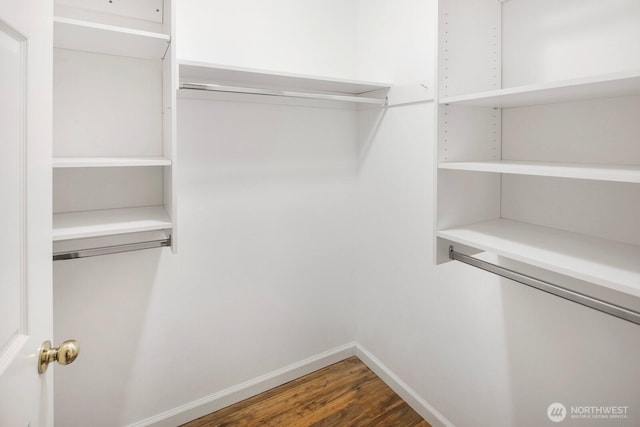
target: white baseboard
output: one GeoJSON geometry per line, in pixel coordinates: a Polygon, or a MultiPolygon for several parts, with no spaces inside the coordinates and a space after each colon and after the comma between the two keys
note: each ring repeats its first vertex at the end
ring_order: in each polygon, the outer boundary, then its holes
{"type": "Polygon", "coordinates": [[[343,360],[355,355],[428,422],[434,427],[456,427],[422,398],[379,360],[358,343],[352,342],[319,354],[251,380],[213,394],[127,426],[128,427],[174,427],[190,421],[231,405],[343,360]]]}
{"type": "Polygon", "coordinates": [[[241,401],[325,367],[343,360],[355,355],[356,343],[352,342],[319,354],[285,367],[232,387],[138,422],[129,425],[128,427],[145,427],[149,426],[160,427],[174,427],[190,421],[241,401]]]}
{"type": "Polygon", "coordinates": [[[434,427],[456,427],[451,422],[432,406],[422,398],[410,387],[371,353],[359,344],[356,344],[356,348],[355,355],[385,383],[416,411],[423,418],[434,427]]]}

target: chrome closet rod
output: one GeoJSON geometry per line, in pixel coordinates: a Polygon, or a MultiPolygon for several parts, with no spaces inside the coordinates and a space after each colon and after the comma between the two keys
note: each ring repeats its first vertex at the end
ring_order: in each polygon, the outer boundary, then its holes
{"type": "Polygon", "coordinates": [[[455,251],[452,245],[449,248],[449,259],[456,260],[520,283],[582,305],[613,316],[636,324],[640,326],[640,312],[617,305],[579,292],[574,291],[552,283],[494,264],[460,253],[455,251]]]}
{"type": "Polygon", "coordinates": [[[166,247],[171,247],[171,238],[170,238],[157,240],[133,243],[109,246],[68,251],[57,252],[53,254],[53,261],[67,260],[104,255],[148,249],[166,247]]]}
{"type": "Polygon", "coordinates": [[[179,88],[184,89],[210,91],[233,93],[252,94],[258,95],[275,96],[298,98],[315,99],[335,101],[343,101],[383,105],[387,103],[387,98],[368,98],[356,96],[327,94],[269,89],[243,87],[214,84],[197,83],[181,82],[179,88]]]}

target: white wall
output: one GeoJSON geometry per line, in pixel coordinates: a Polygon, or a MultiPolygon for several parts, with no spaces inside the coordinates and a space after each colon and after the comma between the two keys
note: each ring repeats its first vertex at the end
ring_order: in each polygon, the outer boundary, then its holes
{"type": "Polygon", "coordinates": [[[346,78],[355,78],[356,71],[355,42],[355,0],[236,0],[232,1],[224,0],[178,0],[177,23],[185,23],[179,28],[178,43],[178,57],[200,61],[295,73],[346,78]]]}
{"type": "MultiPolygon", "coordinates": [[[[478,425],[478,420],[485,420],[487,426],[510,425],[504,417],[511,405],[502,311],[500,307],[500,292],[497,279],[461,265],[449,264],[439,267],[433,266],[433,207],[434,103],[388,108],[373,139],[364,142],[358,179],[357,314],[357,341],[375,355],[423,398],[457,425],[478,425]]],[[[363,45],[367,40],[378,39],[398,41],[384,44],[377,48],[368,46],[361,52],[371,52],[361,60],[380,74],[434,83],[435,1],[405,0],[391,20],[385,11],[389,1],[363,1],[358,5],[367,12],[361,14],[359,40],[363,45]],[[406,43],[401,36],[413,32],[413,51],[403,58],[393,52],[406,43]],[[384,31],[380,34],[377,20],[387,20],[384,31]],[[387,54],[395,56],[396,61],[386,61],[387,54]]]]}
{"type": "Polygon", "coordinates": [[[400,0],[396,1],[374,0],[357,0],[357,63],[358,79],[387,82],[398,84],[422,82],[425,78],[432,82],[433,52],[424,48],[435,42],[433,36],[432,3],[424,0],[400,0]],[[410,64],[410,66],[396,66],[399,64],[410,64]]]}
{"type": "Polygon", "coordinates": [[[636,69],[640,67],[640,57],[637,53],[637,44],[640,37],[640,3],[636,0],[564,0],[559,2],[554,0],[510,1],[503,4],[503,86],[508,87],[533,83],[560,80],[636,69]]]}
{"type": "MultiPolygon", "coordinates": [[[[176,256],[168,250],[152,250],[54,263],[55,341],[74,338],[80,342],[81,354],[73,367],[56,369],[56,426],[117,426],[136,422],[215,393],[352,341],[356,331],[353,317],[355,176],[357,136],[356,111],[317,103],[262,103],[263,99],[231,95],[216,101],[181,99],[178,106],[179,169],[178,174],[180,249],[176,256]]],[[[303,58],[309,49],[329,55],[316,58],[317,69],[298,70],[316,74],[352,70],[355,61],[333,51],[333,39],[298,23],[311,21],[333,29],[329,34],[348,34],[355,41],[354,14],[333,16],[345,1],[328,8],[321,2],[307,2],[305,8],[289,8],[297,45],[283,49],[278,31],[252,34],[263,44],[259,53],[247,47],[245,60],[266,68],[295,69],[301,64],[315,68],[303,58]],[[277,58],[277,64],[261,61],[277,58]],[[333,22],[322,22],[323,15],[333,22]]],[[[178,36],[182,41],[178,56],[217,62],[230,62],[224,51],[211,50],[223,35],[227,43],[234,38],[230,34],[209,35],[212,44],[191,44],[189,30],[214,28],[211,15],[200,13],[214,2],[178,1],[178,36]],[[199,56],[186,48],[198,49],[199,56]]],[[[217,19],[234,22],[218,8],[217,19]]],[[[220,7],[236,7],[236,2],[218,2],[220,7]]],[[[263,15],[264,25],[274,26],[274,21],[263,15]]]]}
{"type": "MultiPolygon", "coordinates": [[[[640,422],[640,371],[636,360],[640,350],[640,328],[628,323],[458,263],[433,266],[433,167],[434,163],[433,106],[428,104],[389,109],[381,121],[377,136],[364,144],[358,180],[357,340],[456,426],[532,426],[554,425],[546,417],[547,406],[556,401],[571,405],[627,405],[634,409],[629,420],[606,424],[582,420],[565,420],[564,425],[612,425],[637,426],[640,422]]],[[[427,75],[427,81],[433,81],[433,67],[412,58],[434,58],[433,28],[424,22],[433,22],[434,2],[417,1],[412,7],[428,7],[429,17],[425,20],[408,8],[387,27],[402,31],[408,28],[421,28],[429,33],[421,39],[425,42],[405,61],[386,61],[386,54],[400,58],[393,50],[369,49],[371,56],[360,59],[380,75],[427,75]]],[[[386,19],[386,1],[361,1],[371,19],[386,19]]],[[[359,41],[367,40],[376,26],[360,22],[359,41]]],[[[375,38],[399,37],[392,34],[377,34],[375,38]]]]}
{"type": "Polygon", "coordinates": [[[285,129],[290,107],[245,104],[241,113],[236,110],[240,105],[183,101],[179,106],[181,172],[179,178],[181,244],[179,254],[155,250],[55,263],[55,338],[72,337],[79,341],[83,352],[72,369],[56,371],[56,418],[58,426],[122,425],[140,420],[225,389],[353,340],[352,302],[353,264],[352,229],[353,175],[343,161],[352,157],[352,134],[326,141],[321,127],[330,127],[341,119],[331,109],[316,123],[316,137],[283,139],[269,136],[259,139],[243,138],[235,124],[241,119],[271,119],[275,128],[285,129]]]}

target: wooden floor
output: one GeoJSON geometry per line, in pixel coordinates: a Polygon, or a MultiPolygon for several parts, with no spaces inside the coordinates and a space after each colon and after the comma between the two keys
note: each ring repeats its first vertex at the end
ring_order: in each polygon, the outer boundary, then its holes
{"type": "Polygon", "coordinates": [[[328,367],[183,425],[183,427],[248,426],[325,426],[329,427],[348,426],[376,426],[431,427],[423,419],[356,357],[351,358],[328,367]]]}

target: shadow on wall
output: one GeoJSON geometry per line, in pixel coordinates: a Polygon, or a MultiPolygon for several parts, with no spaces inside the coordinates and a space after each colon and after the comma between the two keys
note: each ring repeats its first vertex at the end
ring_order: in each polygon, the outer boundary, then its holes
{"type": "Polygon", "coordinates": [[[56,401],[69,403],[56,406],[55,419],[65,421],[81,419],[112,419],[113,413],[122,414],[127,400],[127,391],[137,359],[137,352],[158,270],[162,249],[149,250],[58,262],[54,263],[54,329],[55,344],[68,339],[76,339],[80,346],[80,355],[71,367],[56,368],[55,381],[56,401]],[[72,402],[92,402],[103,401],[101,405],[77,405],[72,402]],[[109,408],[110,414],[97,413],[102,409],[109,408]]]}
{"type": "Polygon", "coordinates": [[[358,129],[359,133],[358,144],[358,158],[357,171],[360,172],[364,166],[370,150],[378,135],[378,133],[386,115],[388,108],[362,108],[358,113],[358,129]]]}
{"type": "Polygon", "coordinates": [[[178,117],[182,142],[180,156],[189,166],[180,171],[181,179],[189,180],[188,185],[181,182],[181,190],[193,191],[192,185],[198,185],[198,181],[207,183],[207,189],[213,185],[226,187],[233,182],[243,187],[270,184],[291,186],[301,181],[337,178],[342,179],[346,174],[352,176],[355,154],[355,142],[357,138],[356,111],[331,102],[274,98],[265,99],[257,95],[214,94],[205,100],[195,99],[181,99],[179,105],[180,113],[178,117]]]}
{"type": "Polygon", "coordinates": [[[558,413],[547,415],[551,405],[558,403],[563,405],[566,417],[560,425],[575,426],[640,426],[640,370],[637,365],[640,352],[640,327],[628,322],[509,280],[501,278],[502,301],[512,395],[513,425],[528,427],[559,425],[558,413]],[[605,412],[610,406],[627,407],[626,417],[608,419],[601,415],[589,415],[590,407],[602,407],[605,412]]]}

